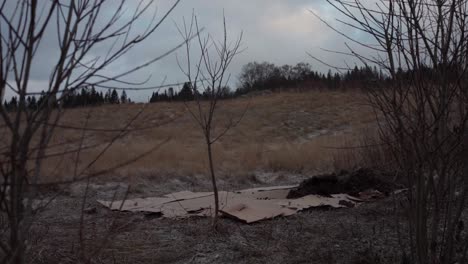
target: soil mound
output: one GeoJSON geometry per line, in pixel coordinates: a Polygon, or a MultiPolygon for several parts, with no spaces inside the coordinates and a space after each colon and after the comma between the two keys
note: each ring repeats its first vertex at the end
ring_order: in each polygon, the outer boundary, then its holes
{"type": "Polygon", "coordinates": [[[291,190],[286,198],[294,199],[313,194],[325,196],[329,196],[332,194],[345,193],[354,196],[359,196],[359,193],[368,190],[376,190],[387,195],[392,191],[396,189],[398,186],[390,181],[394,177],[388,173],[384,173],[374,170],[366,168],[362,168],[357,170],[349,172],[344,170],[337,173],[325,174],[317,175],[305,180],[296,188],[291,190]]]}

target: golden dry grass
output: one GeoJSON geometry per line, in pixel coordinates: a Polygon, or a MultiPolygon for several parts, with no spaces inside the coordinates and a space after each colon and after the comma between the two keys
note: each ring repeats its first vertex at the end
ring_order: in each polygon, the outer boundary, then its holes
{"type": "MultiPolygon", "coordinates": [[[[364,135],[372,134],[375,119],[371,108],[366,104],[365,95],[358,92],[324,92],[314,91],[298,93],[293,92],[275,93],[249,98],[240,98],[220,102],[216,115],[216,132],[221,131],[228,120],[237,119],[247,107],[247,112],[238,126],[232,129],[214,145],[216,169],[221,175],[241,175],[255,170],[304,172],[346,168],[358,165],[361,160],[353,151],[329,148],[360,144],[364,135]]],[[[147,174],[163,172],[173,172],[190,175],[207,173],[206,148],[199,128],[183,103],[156,103],[147,105],[139,104],[113,105],[89,108],[68,109],[59,123],[63,126],[86,127],[96,129],[121,129],[144,108],[140,115],[131,123],[130,130],[136,129],[120,138],[91,166],[86,167],[106,147],[105,143],[116,136],[119,132],[85,131],[83,146],[102,145],[81,151],[77,171],[95,172],[116,166],[160,145],[156,150],[132,163],[117,169],[114,173],[129,175],[147,174]]],[[[74,173],[77,153],[53,156],[46,160],[43,174],[45,179],[70,178],[74,173]]],[[[66,142],[48,150],[49,155],[79,148],[83,131],[74,129],[59,128],[54,136],[51,145],[66,142]]],[[[193,108],[194,104],[188,106],[193,108]]]]}

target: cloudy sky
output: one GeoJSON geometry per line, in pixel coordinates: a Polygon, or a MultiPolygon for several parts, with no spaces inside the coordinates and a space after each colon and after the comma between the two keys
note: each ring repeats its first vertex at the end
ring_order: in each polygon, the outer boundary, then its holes
{"type": "MultiPolygon", "coordinates": [[[[333,24],[338,25],[335,20],[339,14],[323,0],[182,0],[169,17],[155,32],[152,36],[108,70],[117,71],[127,68],[164,53],[182,41],[175,24],[181,25],[184,17],[189,21],[193,11],[197,15],[199,24],[205,28],[204,32],[212,34],[214,38],[221,37],[223,13],[225,14],[229,36],[233,41],[242,31],[243,35],[242,44],[243,52],[235,58],[230,68],[231,79],[230,86],[236,88],[237,80],[242,65],[254,61],[268,61],[278,65],[285,64],[295,64],[299,62],[308,62],[313,65],[314,70],[327,71],[327,67],[310,58],[305,52],[309,52],[321,58],[334,65],[354,64],[354,60],[322,51],[321,48],[336,50],[344,50],[345,39],[339,36],[311,14],[310,9],[333,24]]],[[[183,50],[179,50],[147,68],[131,76],[130,80],[142,80],[152,76],[147,85],[158,85],[162,83],[177,83],[186,81],[176,62],[176,55],[180,58],[186,55],[183,50]]],[[[50,75],[50,67],[53,63],[57,48],[52,43],[57,41],[56,35],[51,36],[42,47],[33,69],[31,83],[39,90],[46,86],[50,75]]],[[[152,91],[128,92],[132,99],[145,102],[152,91]]],[[[159,17],[175,2],[171,0],[159,0],[157,4],[159,17]]],[[[359,39],[358,33],[348,28],[346,32],[359,39]]],[[[142,28],[146,26],[144,19],[136,25],[142,28]]]]}

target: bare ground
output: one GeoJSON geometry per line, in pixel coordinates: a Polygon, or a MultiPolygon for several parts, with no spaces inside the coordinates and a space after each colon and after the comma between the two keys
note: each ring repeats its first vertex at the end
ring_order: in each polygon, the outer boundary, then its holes
{"type": "MultiPolygon", "coordinates": [[[[82,239],[87,257],[92,256],[94,263],[399,263],[401,258],[395,226],[394,199],[389,198],[373,203],[367,203],[353,209],[334,209],[322,208],[309,210],[290,217],[283,217],[248,225],[224,217],[217,231],[211,230],[211,220],[206,218],[193,218],[177,220],[163,218],[153,215],[113,212],[97,204],[96,199],[110,199],[117,192],[120,197],[129,186],[122,181],[101,181],[90,184],[86,205],[89,212],[84,214],[82,239]]],[[[33,263],[76,263],[80,258],[80,209],[86,183],[75,183],[67,188],[40,216],[35,228],[35,236],[37,240],[33,247],[33,263]]],[[[162,182],[158,177],[145,177],[140,180],[141,185],[130,188],[129,197],[145,197],[165,194],[172,191],[185,189],[198,191],[209,190],[208,181],[201,176],[194,178],[177,177],[173,175],[162,182]]],[[[247,182],[221,182],[222,187],[231,186],[232,189],[266,185],[254,177],[247,182]]],[[[291,179],[298,181],[306,175],[281,175],[277,173],[269,175],[277,178],[268,184],[278,184],[291,183],[291,179]]],[[[50,196],[56,192],[46,191],[43,195],[50,196]]]]}

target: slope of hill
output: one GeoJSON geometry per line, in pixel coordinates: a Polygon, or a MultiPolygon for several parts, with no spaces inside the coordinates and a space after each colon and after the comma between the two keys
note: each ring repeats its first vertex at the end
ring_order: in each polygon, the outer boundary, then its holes
{"type": "MultiPolygon", "coordinates": [[[[360,144],[364,136],[370,136],[369,128],[374,126],[374,114],[366,103],[364,95],[356,92],[316,92],[301,93],[275,93],[247,98],[239,98],[220,102],[216,114],[216,126],[215,133],[220,133],[229,122],[242,118],[238,126],[232,129],[214,145],[216,166],[221,175],[230,175],[241,176],[253,171],[287,171],[291,172],[318,171],[346,168],[356,165],[357,161],[349,160],[348,152],[327,147],[339,147],[360,144]]],[[[140,174],[158,174],[167,172],[186,175],[203,174],[207,171],[205,149],[200,130],[187,108],[195,110],[193,102],[188,104],[178,103],[130,104],[74,109],[66,110],[48,152],[52,157],[47,159],[45,169],[48,179],[69,178],[73,176],[76,153],[57,155],[84,146],[84,150],[80,153],[78,171],[96,172],[117,166],[118,168],[112,175],[136,176],[140,174]],[[142,155],[143,157],[122,167],[119,165],[142,155]],[[103,155],[99,155],[113,139],[116,139],[103,155]],[[100,157],[87,169],[87,165],[98,156],[100,157]],[[156,147],[151,153],[143,154],[156,147]],[[87,129],[83,134],[83,126],[87,129]]]]}

